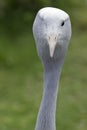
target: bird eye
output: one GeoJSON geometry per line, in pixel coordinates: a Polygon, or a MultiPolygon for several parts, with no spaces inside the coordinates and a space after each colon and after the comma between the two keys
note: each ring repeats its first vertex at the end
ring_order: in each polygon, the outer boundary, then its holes
{"type": "Polygon", "coordinates": [[[63,21],[62,20],[61,26],[64,26],[65,22],[63,21]]]}

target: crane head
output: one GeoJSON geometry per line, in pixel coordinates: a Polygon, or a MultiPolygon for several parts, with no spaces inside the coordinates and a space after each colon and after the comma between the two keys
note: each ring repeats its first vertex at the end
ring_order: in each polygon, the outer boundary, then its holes
{"type": "Polygon", "coordinates": [[[71,24],[69,16],[65,11],[55,8],[50,7],[46,7],[41,9],[40,10],[37,14],[33,25],[33,32],[36,43],[36,45],[39,57],[43,60],[53,59],[57,59],[63,56],[64,58],[71,36],[71,24]]]}

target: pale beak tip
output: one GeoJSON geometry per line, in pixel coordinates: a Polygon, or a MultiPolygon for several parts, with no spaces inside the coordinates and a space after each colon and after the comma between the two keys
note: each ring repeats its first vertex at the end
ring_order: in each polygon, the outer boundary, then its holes
{"type": "Polygon", "coordinates": [[[50,57],[53,58],[55,50],[55,48],[56,44],[50,45],[52,44],[49,45],[50,57]]]}
{"type": "Polygon", "coordinates": [[[53,58],[54,52],[51,51],[50,53],[50,57],[53,58]]]}

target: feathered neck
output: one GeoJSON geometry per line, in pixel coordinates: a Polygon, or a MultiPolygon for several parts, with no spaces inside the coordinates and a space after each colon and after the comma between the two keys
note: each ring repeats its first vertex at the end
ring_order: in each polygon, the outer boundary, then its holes
{"type": "Polygon", "coordinates": [[[44,82],[43,95],[40,107],[38,116],[35,130],[56,130],[55,120],[56,104],[58,90],[58,86],[60,77],[61,70],[63,62],[62,60],[59,64],[58,61],[56,61],[52,59],[50,60],[48,61],[50,62],[44,62],[44,82]]]}

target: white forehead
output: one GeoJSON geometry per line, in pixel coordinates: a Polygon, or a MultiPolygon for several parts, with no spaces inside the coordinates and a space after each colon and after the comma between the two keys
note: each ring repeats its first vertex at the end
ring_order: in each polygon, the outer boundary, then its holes
{"type": "Polygon", "coordinates": [[[51,18],[58,18],[64,20],[68,19],[69,17],[69,15],[64,11],[60,9],[50,7],[47,7],[40,9],[38,13],[39,16],[44,19],[51,18]]]}

